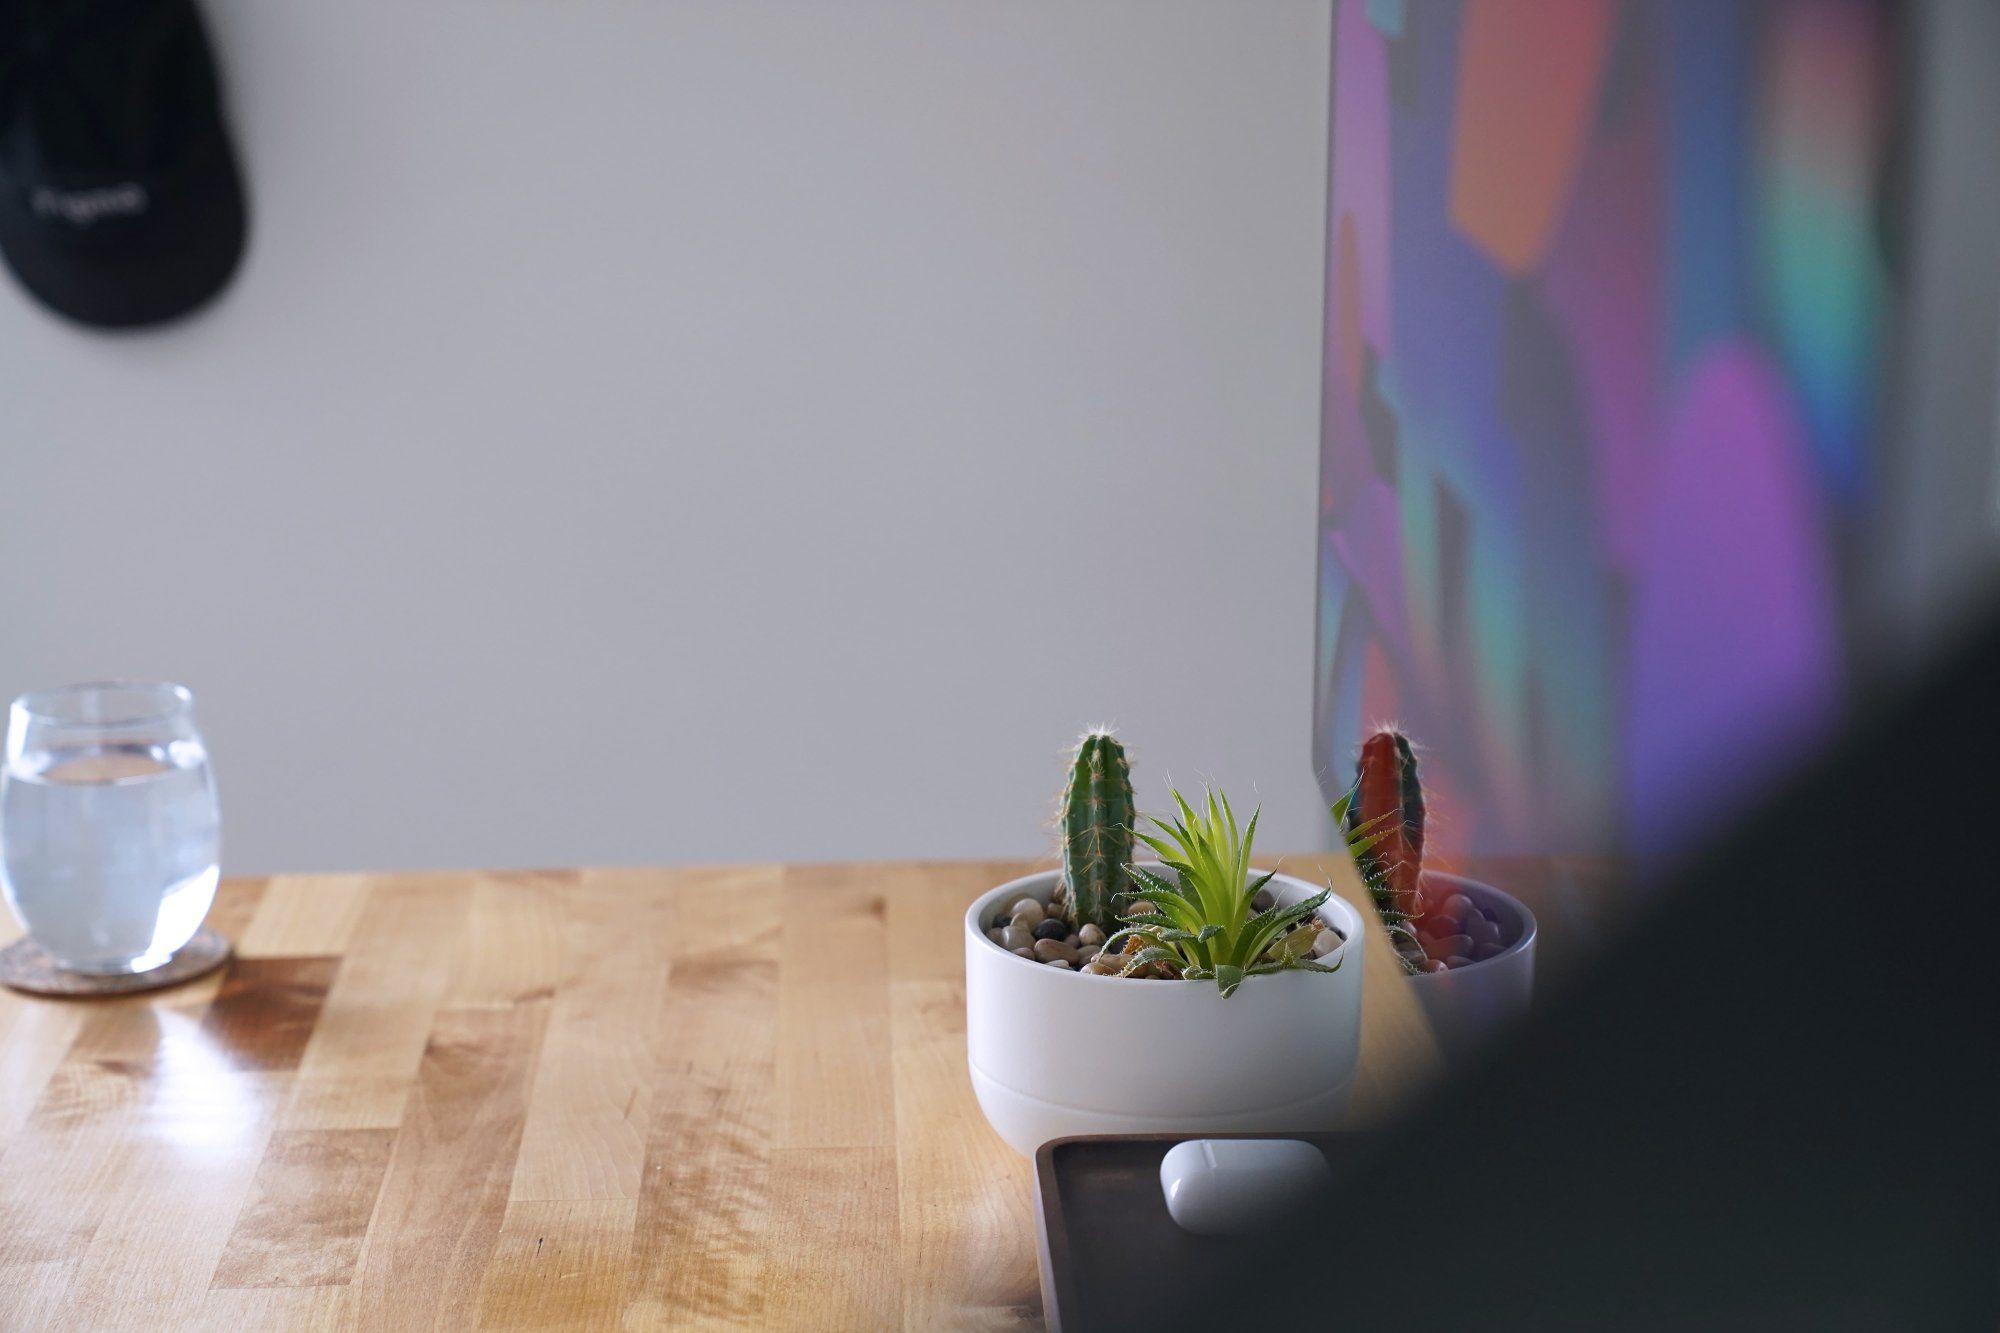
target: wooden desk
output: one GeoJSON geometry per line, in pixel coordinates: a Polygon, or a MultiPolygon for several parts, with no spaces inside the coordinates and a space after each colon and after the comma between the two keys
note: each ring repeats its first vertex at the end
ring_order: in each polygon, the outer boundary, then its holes
{"type": "MultiPolygon", "coordinates": [[[[0,992],[0,1327],[124,1328],[736,1326],[830,1328],[1033,1326],[1040,1321],[1029,1168],[984,1125],[964,1065],[961,915],[975,893],[1024,870],[1012,862],[292,877],[226,882],[210,920],[239,943],[231,968],[173,991],[125,1000],[51,1001],[0,992]]],[[[1377,1114],[1435,1068],[1435,1048],[1376,931],[1370,937],[1357,1117],[1377,1114]]],[[[1287,857],[1295,874],[1335,862],[1287,857]]]]}

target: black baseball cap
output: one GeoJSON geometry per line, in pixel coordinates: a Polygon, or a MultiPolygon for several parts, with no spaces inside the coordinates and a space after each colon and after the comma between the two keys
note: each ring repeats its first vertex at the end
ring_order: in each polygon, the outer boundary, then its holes
{"type": "Polygon", "coordinates": [[[244,252],[247,207],[236,155],[224,122],[213,56],[194,0],[0,0],[0,253],[23,286],[56,312],[90,326],[129,327],[169,321],[200,306],[226,285],[244,252]]]}

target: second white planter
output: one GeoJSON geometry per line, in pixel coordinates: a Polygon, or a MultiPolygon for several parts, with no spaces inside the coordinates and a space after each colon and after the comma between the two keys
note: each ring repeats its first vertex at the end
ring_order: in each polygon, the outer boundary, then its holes
{"type": "Polygon", "coordinates": [[[1473,1053],[1494,1034],[1528,1013],[1532,997],[1537,931],[1536,918],[1523,902],[1491,885],[1429,869],[1423,874],[1427,893],[1465,895],[1499,926],[1503,948],[1499,955],[1456,971],[1418,974],[1408,978],[1426,1012],[1443,1053],[1455,1059],[1473,1053]]]}
{"type": "MultiPolygon", "coordinates": [[[[1362,987],[1361,916],[1339,896],[1330,897],[1318,914],[1345,937],[1336,973],[1295,971],[1249,978],[1226,1000],[1213,982],[1137,980],[1075,972],[1028,961],[994,944],[984,931],[1021,896],[1047,903],[1059,876],[1053,870],[1003,884],[974,901],[965,918],[968,1059],[974,1091],[991,1125],[1018,1151],[1031,1155],[1045,1141],[1078,1134],[1330,1131],[1339,1127],[1354,1080],[1359,1045],[1362,987]]],[[[1318,892],[1321,886],[1280,874],[1268,886],[1282,903],[1296,903],[1318,892]]]]}

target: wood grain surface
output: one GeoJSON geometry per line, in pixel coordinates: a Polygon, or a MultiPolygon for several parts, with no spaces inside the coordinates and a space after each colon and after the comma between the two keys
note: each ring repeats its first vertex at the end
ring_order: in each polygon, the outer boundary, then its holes
{"type": "MultiPolygon", "coordinates": [[[[1040,1324],[1029,1167],[985,1126],[965,1074],[961,916],[975,894],[1032,867],[997,862],[283,877],[225,882],[209,921],[239,943],[229,967],[174,990],[115,999],[53,1000],[0,991],[0,1324],[3,1328],[993,1328],[1040,1324]]],[[[1435,1072],[1436,1048],[1372,927],[1355,1121],[1375,1118],[1435,1072]]],[[[1296,856],[1285,867],[1357,889],[1336,861],[1296,856]]]]}

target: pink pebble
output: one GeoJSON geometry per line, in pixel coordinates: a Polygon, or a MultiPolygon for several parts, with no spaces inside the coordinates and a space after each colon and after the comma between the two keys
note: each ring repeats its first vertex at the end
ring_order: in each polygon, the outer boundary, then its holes
{"type": "Polygon", "coordinates": [[[1426,943],[1425,952],[1433,959],[1448,959],[1454,956],[1469,956],[1475,946],[1469,936],[1455,934],[1434,939],[1426,943]]]}

